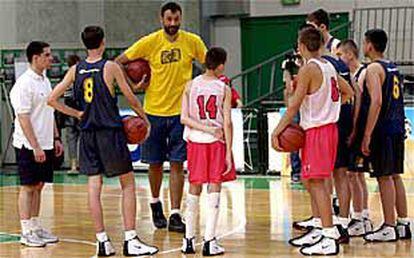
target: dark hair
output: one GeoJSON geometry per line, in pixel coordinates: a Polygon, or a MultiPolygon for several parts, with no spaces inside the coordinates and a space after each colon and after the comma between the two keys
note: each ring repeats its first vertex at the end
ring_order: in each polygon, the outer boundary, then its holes
{"type": "Polygon", "coordinates": [[[319,30],[313,27],[306,27],[299,32],[299,42],[305,45],[308,50],[308,51],[313,52],[317,51],[322,47],[324,43],[322,34],[319,30]]]}
{"type": "Polygon", "coordinates": [[[99,48],[104,38],[104,32],[102,28],[98,26],[87,26],[80,35],[85,46],[88,50],[95,49],[99,48]]]}
{"type": "Polygon", "coordinates": [[[354,40],[350,39],[348,39],[343,41],[338,44],[338,48],[341,47],[342,47],[350,51],[358,58],[359,56],[359,50],[357,45],[354,40]]]}
{"type": "Polygon", "coordinates": [[[211,47],[207,52],[205,61],[205,65],[207,69],[214,70],[220,65],[223,64],[225,64],[227,58],[227,54],[225,50],[223,48],[217,47],[211,47]]]}
{"type": "Polygon", "coordinates": [[[78,55],[72,54],[74,55],[69,55],[67,58],[67,65],[70,67],[76,64],[80,61],[80,57],[78,55]]]}
{"type": "Polygon", "coordinates": [[[370,29],[372,30],[368,30],[365,34],[365,37],[366,41],[370,42],[373,46],[375,50],[382,53],[385,51],[387,44],[388,39],[387,35],[385,31],[381,29],[370,29]]]}
{"type": "Polygon", "coordinates": [[[320,26],[323,24],[325,25],[328,30],[330,25],[329,14],[323,9],[319,9],[309,14],[307,18],[308,21],[313,22],[318,26],[320,26]]]}
{"type": "Polygon", "coordinates": [[[172,13],[180,12],[180,14],[182,14],[182,10],[181,6],[177,3],[173,2],[166,2],[161,8],[161,16],[163,17],[165,13],[167,10],[171,10],[172,13]]]}
{"type": "Polygon", "coordinates": [[[32,63],[34,54],[35,55],[40,55],[44,52],[44,48],[50,47],[50,45],[48,43],[40,41],[34,41],[30,42],[26,49],[26,55],[29,63],[32,63]]]}

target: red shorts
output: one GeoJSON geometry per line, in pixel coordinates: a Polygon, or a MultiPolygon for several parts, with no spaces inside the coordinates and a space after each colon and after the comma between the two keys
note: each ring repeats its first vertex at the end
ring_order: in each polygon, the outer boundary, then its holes
{"type": "Polygon", "coordinates": [[[236,180],[236,171],[233,163],[231,171],[227,174],[223,176],[222,174],[226,171],[226,147],[224,143],[218,141],[213,143],[201,143],[187,142],[187,154],[189,178],[189,182],[192,184],[215,183],[220,183],[228,181],[236,180]]]}
{"type": "Polygon", "coordinates": [[[309,129],[305,131],[305,143],[303,149],[301,150],[302,170],[302,179],[321,179],[330,178],[334,169],[336,159],[338,140],[338,130],[336,124],[330,124],[319,127],[309,129]]]}

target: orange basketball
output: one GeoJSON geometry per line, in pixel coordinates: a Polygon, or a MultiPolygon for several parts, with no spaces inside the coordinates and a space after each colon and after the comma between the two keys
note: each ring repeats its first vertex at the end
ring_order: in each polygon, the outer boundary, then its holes
{"type": "Polygon", "coordinates": [[[130,144],[137,144],[142,141],[145,137],[147,133],[148,129],[146,122],[140,117],[136,116],[127,116],[122,120],[123,124],[123,127],[127,138],[127,142],[130,144]]]}
{"type": "Polygon", "coordinates": [[[279,136],[279,140],[280,148],[281,146],[283,152],[292,152],[297,151],[303,147],[304,145],[305,137],[305,133],[303,129],[297,124],[289,124],[285,129],[279,136]]]}
{"type": "Polygon", "coordinates": [[[142,79],[142,77],[146,74],[147,76],[145,82],[149,82],[151,77],[151,72],[149,64],[146,60],[142,59],[138,59],[128,63],[126,66],[126,72],[129,78],[135,83],[139,83],[142,79]]]}

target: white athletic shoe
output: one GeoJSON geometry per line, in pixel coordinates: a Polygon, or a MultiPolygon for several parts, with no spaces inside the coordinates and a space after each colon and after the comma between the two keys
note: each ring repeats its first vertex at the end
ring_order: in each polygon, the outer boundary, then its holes
{"type": "Polygon", "coordinates": [[[99,257],[106,257],[115,255],[115,250],[110,240],[110,239],[107,240],[102,242],[98,241],[97,240],[96,247],[96,255],[99,257]]]}
{"type": "Polygon", "coordinates": [[[135,238],[125,241],[124,242],[124,248],[123,250],[124,256],[135,256],[152,255],[156,254],[159,251],[157,247],[148,245],[143,242],[136,236],[135,238]]]}
{"type": "Polygon", "coordinates": [[[365,231],[365,233],[369,233],[373,231],[373,225],[372,221],[368,218],[363,218],[364,225],[365,231]]]}
{"type": "Polygon", "coordinates": [[[43,240],[36,234],[32,231],[30,231],[30,232],[26,234],[22,234],[20,238],[20,243],[23,245],[30,247],[44,247],[46,246],[46,242],[43,240]]]}
{"type": "Polygon", "coordinates": [[[293,222],[292,227],[298,230],[308,230],[313,229],[316,225],[315,226],[315,221],[314,217],[311,217],[301,221],[297,221],[293,222]]]}
{"type": "Polygon", "coordinates": [[[335,239],[330,238],[323,236],[322,237],[317,243],[316,243],[308,247],[303,247],[300,249],[300,253],[307,256],[316,255],[336,255],[338,254],[340,249],[339,245],[335,239]]]}
{"type": "Polygon", "coordinates": [[[390,242],[397,241],[398,239],[398,235],[396,227],[388,226],[390,225],[383,224],[380,228],[372,232],[368,233],[364,236],[364,240],[368,242],[390,242]]]}
{"type": "Polygon", "coordinates": [[[397,223],[397,228],[399,239],[404,240],[408,240],[412,238],[411,228],[410,227],[410,223],[405,224],[401,223],[397,223]]]}
{"type": "Polygon", "coordinates": [[[46,243],[49,244],[53,243],[57,243],[59,241],[58,237],[54,235],[50,232],[45,229],[42,228],[34,231],[36,235],[46,243]]]}
{"type": "Polygon", "coordinates": [[[195,238],[193,237],[189,239],[185,238],[184,237],[182,242],[183,242],[182,246],[181,251],[183,254],[195,254],[195,238]]]}
{"type": "Polygon", "coordinates": [[[291,246],[299,247],[310,246],[314,244],[319,241],[322,237],[322,230],[318,228],[313,228],[313,229],[302,235],[298,237],[289,240],[289,244],[293,245],[291,246]]]}
{"type": "Polygon", "coordinates": [[[360,220],[356,219],[352,219],[349,224],[348,227],[348,233],[350,237],[359,237],[365,235],[365,229],[364,222],[360,220]]]}
{"type": "Polygon", "coordinates": [[[213,256],[220,255],[224,254],[225,250],[218,242],[215,237],[212,240],[203,242],[203,256],[213,256]]]}

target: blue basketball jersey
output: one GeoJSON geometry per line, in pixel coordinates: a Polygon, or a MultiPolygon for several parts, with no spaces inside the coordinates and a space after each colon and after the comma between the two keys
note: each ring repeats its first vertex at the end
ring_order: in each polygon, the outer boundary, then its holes
{"type": "Polygon", "coordinates": [[[77,64],[76,69],[74,88],[74,96],[80,110],[84,112],[80,125],[81,130],[96,130],[122,127],[122,122],[117,104],[117,100],[116,96],[112,96],[104,80],[103,73],[104,75],[104,67],[107,60],[103,59],[94,63],[89,63],[83,60],[77,64]]]}
{"type": "MultiPolygon", "coordinates": [[[[375,128],[375,132],[381,135],[387,135],[404,134],[405,130],[404,125],[405,114],[404,113],[403,90],[403,80],[395,64],[387,60],[379,60],[377,61],[382,66],[385,72],[385,79],[381,87],[382,93],[382,104],[379,116],[375,128]]],[[[363,89],[360,115],[364,123],[364,128],[368,114],[371,101],[366,84],[364,81],[364,89],[363,89]]]]}

